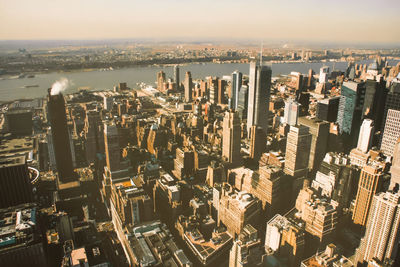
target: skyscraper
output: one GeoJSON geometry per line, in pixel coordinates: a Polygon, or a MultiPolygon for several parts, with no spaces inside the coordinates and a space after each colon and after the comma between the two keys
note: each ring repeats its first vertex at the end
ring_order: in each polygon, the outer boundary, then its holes
{"type": "Polygon", "coordinates": [[[400,233],[399,229],[400,221],[400,193],[394,193],[389,191],[379,193],[373,197],[371,209],[366,228],[366,233],[364,237],[361,241],[360,247],[357,253],[359,263],[364,261],[368,262],[374,258],[377,260],[382,262],[387,259],[394,261],[398,253],[399,246],[398,242],[400,233]]]}
{"type": "Polygon", "coordinates": [[[51,127],[52,138],[53,142],[56,163],[59,179],[63,182],[70,181],[75,177],[74,173],[71,150],[70,143],[69,132],[67,124],[67,119],[65,109],[65,104],[63,95],[60,93],[56,95],[51,95],[51,88],[48,91],[48,116],[51,127]]]}
{"type": "Polygon", "coordinates": [[[166,81],[166,77],[164,72],[162,71],[161,71],[157,73],[157,89],[160,91],[164,91],[164,84],[166,81]]]}
{"type": "Polygon", "coordinates": [[[106,162],[108,170],[112,172],[120,170],[120,156],[119,139],[117,127],[115,124],[109,123],[110,124],[106,123],[104,125],[104,136],[105,146],[106,162]]]}
{"type": "Polygon", "coordinates": [[[366,80],[366,89],[364,102],[362,114],[364,118],[369,118],[373,120],[376,129],[380,129],[382,121],[385,104],[386,94],[387,94],[386,87],[386,82],[382,78],[376,81],[374,80],[366,80]]]}
{"type": "Polygon", "coordinates": [[[337,122],[339,126],[340,133],[348,136],[348,140],[350,147],[355,144],[359,129],[362,117],[362,111],[364,103],[365,87],[365,83],[363,82],[358,83],[353,81],[343,82],[341,89],[341,97],[339,102],[339,106],[337,118],[337,122]]]}
{"type": "Polygon", "coordinates": [[[239,164],[241,161],[240,151],[241,147],[240,136],[241,135],[240,120],[237,112],[230,111],[225,113],[223,124],[223,140],[222,155],[225,160],[230,163],[235,164],[239,164]]]}
{"type": "Polygon", "coordinates": [[[180,70],[178,65],[175,65],[174,68],[174,78],[177,88],[178,92],[180,88],[180,70]]]}
{"type": "Polygon", "coordinates": [[[191,102],[192,100],[192,89],[193,85],[192,81],[191,72],[187,71],[185,75],[185,82],[184,86],[185,92],[184,91],[185,101],[187,102],[191,102]]]}
{"type": "Polygon", "coordinates": [[[255,159],[253,160],[258,161],[263,153],[265,152],[266,142],[266,137],[264,132],[262,128],[259,126],[255,125],[251,127],[250,136],[250,158],[255,159]]]}
{"type": "Polygon", "coordinates": [[[251,126],[257,125],[263,128],[265,134],[267,134],[268,128],[268,108],[270,96],[271,79],[272,71],[270,67],[254,62],[250,63],[249,80],[248,106],[247,125],[247,131],[249,134],[251,126]]]}
{"type": "Polygon", "coordinates": [[[240,90],[239,92],[238,99],[237,104],[238,102],[237,109],[239,113],[239,117],[243,120],[245,118],[247,118],[248,99],[248,86],[244,85],[243,85],[240,90]]]}
{"type": "Polygon", "coordinates": [[[242,73],[238,71],[234,71],[232,74],[231,89],[231,97],[230,95],[231,103],[231,108],[235,110],[239,109],[238,108],[239,96],[240,89],[242,85],[242,73]]]}
{"type": "Polygon", "coordinates": [[[382,138],[381,149],[386,156],[393,156],[394,148],[396,142],[400,136],[400,110],[389,109],[387,113],[385,124],[385,125],[382,138]]]}
{"type": "Polygon", "coordinates": [[[320,68],[319,83],[323,84],[328,82],[329,68],[328,66],[325,66],[320,68]]]}
{"type": "Polygon", "coordinates": [[[299,114],[299,110],[300,104],[296,101],[290,98],[286,101],[285,102],[284,119],[284,123],[293,126],[297,125],[299,114]]]}
{"type": "Polygon", "coordinates": [[[336,122],[337,118],[339,103],[340,97],[333,97],[329,98],[323,99],[317,102],[316,117],[319,119],[331,122],[336,122]]]}
{"type": "Polygon", "coordinates": [[[390,189],[397,185],[398,188],[400,185],[400,138],[399,138],[396,143],[394,150],[392,164],[390,171],[391,172],[391,176],[390,189]]]}
{"type": "Polygon", "coordinates": [[[373,197],[377,192],[381,192],[383,188],[384,178],[383,168],[382,165],[374,162],[372,164],[364,166],[361,171],[356,199],[355,205],[352,218],[354,223],[359,225],[365,226],[368,216],[373,197]]]}
{"type": "Polygon", "coordinates": [[[389,109],[396,110],[400,110],[400,80],[398,77],[397,80],[396,78],[390,87],[389,86],[389,90],[387,93],[384,111],[382,121],[381,128],[381,132],[385,131],[384,130],[386,119],[389,109]]]}
{"type": "Polygon", "coordinates": [[[227,85],[227,84],[226,80],[220,79],[218,81],[218,104],[225,104],[225,89],[227,85]]]}
{"type": "Polygon", "coordinates": [[[374,132],[374,121],[370,119],[365,119],[362,124],[361,127],[358,140],[357,148],[364,153],[367,153],[371,146],[374,132]]]}

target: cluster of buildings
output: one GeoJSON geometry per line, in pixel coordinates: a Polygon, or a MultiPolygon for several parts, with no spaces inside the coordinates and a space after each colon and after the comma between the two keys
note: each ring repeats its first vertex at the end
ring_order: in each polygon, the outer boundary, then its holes
{"type": "Polygon", "coordinates": [[[288,76],[273,78],[271,67],[263,64],[262,59],[251,63],[248,76],[236,71],[229,76],[194,79],[189,71],[181,82],[179,65],[174,67],[174,77],[168,79],[163,71],[157,73],[157,88],[142,90],[130,89],[126,83],[120,83],[111,91],[79,92],[67,96],[49,89],[46,100],[8,103],[6,111],[2,116],[0,150],[0,264],[9,264],[17,255],[22,264],[29,262],[34,266],[346,266],[369,265],[374,266],[394,266],[398,265],[400,191],[400,64],[389,66],[385,59],[379,57],[368,66],[351,63],[345,72],[322,67],[317,75],[312,69],[306,74],[294,72],[288,76]]]}

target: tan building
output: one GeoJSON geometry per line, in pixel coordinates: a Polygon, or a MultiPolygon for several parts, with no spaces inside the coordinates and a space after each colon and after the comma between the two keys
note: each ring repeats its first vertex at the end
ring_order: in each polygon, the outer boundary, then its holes
{"type": "Polygon", "coordinates": [[[309,128],[309,131],[312,136],[310,153],[309,160],[308,168],[315,171],[321,163],[327,151],[328,142],[330,125],[329,122],[317,119],[318,118],[304,117],[299,117],[298,123],[305,126],[309,128]]]}
{"type": "Polygon", "coordinates": [[[365,226],[367,221],[368,215],[372,201],[374,195],[379,192],[383,190],[384,177],[384,166],[379,162],[374,161],[368,165],[364,166],[361,171],[356,199],[355,206],[353,214],[352,219],[355,224],[359,224],[365,226]]]}
{"type": "Polygon", "coordinates": [[[233,111],[230,111],[225,113],[223,124],[222,156],[224,160],[230,163],[239,165],[241,161],[240,151],[241,149],[240,135],[241,135],[240,119],[238,113],[233,111]]]}
{"type": "Polygon", "coordinates": [[[359,262],[367,261],[368,262],[375,259],[381,262],[387,260],[395,260],[396,256],[398,253],[398,242],[400,231],[399,232],[400,220],[400,193],[394,193],[390,192],[382,192],[373,196],[373,202],[370,211],[370,213],[366,227],[366,233],[364,237],[361,241],[360,246],[356,254],[359,262]]]}
{"type": "Polygon", "coordinates": [[[296,201],[296,205],[295,205],[297,212],[295,216],[303,220],[306,224],[305,230],[312,235],[319,238],[320,242],[324,242],[329,240],[336,229],[337,221],[337,213],[336,206],[332,203],[330,203],[323,199],[318,198],[315,190],[309,187],[306,182],[304,188],[300,191],[296,201]]]}
{"type": "Polygon", "coordinates": [[[265,243],[265,247],[267,254],[271,254],[275,255],[279,257],[284,257],[289,259],[288,266],[299,266],[300,262],[303,258],[305,247],[305,237],[304,226],[289,219],[277,213],[267,224],[266,231],[265,243]]]}
{"type": "Polygon", "coordinates": [[[395,146],[393,155],[392,166],[390,170],[391,176],[390,188],[392,188],[397,185],[398,186],[400,186],[400,139],[399,137],[395,146]]]}
{"type": "Polygon", "coordinates": [[[223,223],[227,228],[228,232],[232,235],[239,235],[245,225],[250,224],[256,228],[259,223],[259,218],[261,210],[261,201],[254,197],[250,194],[245,192],[239,192],[233,188],[229,184],[225,184],[222,186],[221,197],[219,201],[218,216],[218,224],[223,223]]]}

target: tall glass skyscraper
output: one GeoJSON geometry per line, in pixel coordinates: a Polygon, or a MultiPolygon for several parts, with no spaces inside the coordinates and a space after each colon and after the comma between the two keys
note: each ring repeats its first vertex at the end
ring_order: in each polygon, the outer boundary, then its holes
{"type": "Polygon", "coordinates": [[[230,101],[230,108],[237,110],[238,106],[239,96],[240,89],[242,84],[242,73],[238,71],[234,71],[232,74],[231,92],[230,101]]]}
{"type": "Polygon", "coordinates": [[[271,80],[272,71],[270,67],[263,65],[257,62],[253,62],[250,64],[249,79],[248,109],[247,118],[247,131],[249,134],[251,126],[260,126],[264,131],[267,135],[268,123],[268,108],[270,96],[271,80]]]}

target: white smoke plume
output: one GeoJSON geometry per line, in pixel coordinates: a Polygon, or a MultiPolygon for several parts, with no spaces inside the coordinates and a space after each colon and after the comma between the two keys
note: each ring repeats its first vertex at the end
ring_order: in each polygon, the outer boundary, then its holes
{"type": "Polygon", "coordinates": [[[70,85],[71,84],[69,80],[66,78],[62,78],[54,83],[53,84],[51,90],[51,95],[57,95],[62,92],[66,90],[70,85]]]}

